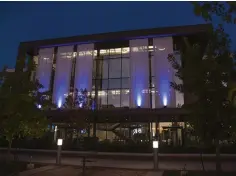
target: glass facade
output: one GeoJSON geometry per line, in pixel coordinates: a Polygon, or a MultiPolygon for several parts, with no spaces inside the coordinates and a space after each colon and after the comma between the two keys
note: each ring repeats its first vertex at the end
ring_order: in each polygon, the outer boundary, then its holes
{"type": "MultiPolygon", "coordinates": [[[[171,37],[159,38],[152,39],[150,44],[150,39],[129,40],[129,46],[117,48],[103,49],[95,49],[94,44],[86,44],[75,46],[56,47],[57,52],[53,54],[54,48],[39,49],[38,64],[36,76],[47,90],[52,82],[53,92],[53,99],[59,108],[63,104],[65,97],[69,93],[70,87],[81,88],[85,88],[90,92],[93,97],[97,97],[97,108],[126,107],[134,108],[138,106],[149,108],[162,108],[163,106],[172,107],[180,107],[184,102],[183,94],[176,91],[169,87],[169,82],[174,81],[180,83],[182,81],[175,77],[173,70],[167,60],[168,53],[173,53],[173,45],[171,37]],[[53,56],[57,56],[54,62],[53,56]],[[52,74],[52,69],[55,73],[52,74]]],[[[180,59],[180,54],[175,52],[176,58],[180,59]]]]}
{"type": "Polygon", "coordinates": [[[94,59],[93,70],[93,95],[95,95],[95,89],[98,93],[98,108],[115,107],[129,107],[129,93],[130,83],[129,85],[130,79],[130,59],[128,54],[127,56],[128,48],[117,48],[115,49],[101,49],[98,56],[94,59]]]}
{"type": "MultiPolygon", "coordinates": [[[[101,49],[96,48],[94,44],[86,44],[75,46],[58,47],[45,50],[41,48],[37,61],[37,69],[36,73],[43,79],[42,83],[48,88],[51,81],[53,89],[53,101],[61,108],[67,95],[69,94],[72,87],[79,88],[86,88],[93,98],[96,98],[97,102],[96,108],[100,109],[109,108],[115,108],[126,107],[135,108],[138,106],[145,108],[163,108],[163,106],[172,107],[178,107],[184,103],[183,94],[173,90],[168,85],[170,81],[181,83],[174,75],[174,73],[167,60],[168,53],[173,53],[172,43],[172,39],[168,38],[156,39],[140,39],[129,41],[129,46],[117,48],[101,49]],[[48,75],[45,77],[46,71],[48,75]]],[[[128,123],[108,123],[96,124],[96,135],[100,141],[107,140],[112,141],[125,142],[131,139],[136,142],[146,142],[151,140],[154,136],[158,135],[162,143],[171,144],[182,144],[182,131],[184,124],[183,122],[174,123],[172,122],[148,122],[144,123],[134,122],[128,123]]],[[[180,60],[180,56],[179,52],[174,52],[176,58],[180,60]]],[[[94,133],[92,124],[90,127],[90,134],[94,133]]],[[[87,129],[83,136],[89,134],[87,129]]]]}

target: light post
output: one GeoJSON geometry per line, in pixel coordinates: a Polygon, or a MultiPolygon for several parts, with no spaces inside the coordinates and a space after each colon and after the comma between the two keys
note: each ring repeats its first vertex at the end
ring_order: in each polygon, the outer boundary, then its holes
{"type": "Polygon", "coordinates": [[[57,151],[57,155],[56,164],[59,165],[61,164],[61,148],[63,143],[63,139],[58,139],[57,142],[58,150],[57,151]]]}
{"type": "Polygon", "coordinates": [[[153,142],[153,155],[154,159],[153,157],[154,161],[153,159],[154,165],[154,170],[158,170],[158,155],[159,141],[156,139],[154,139],[153,142]]]}

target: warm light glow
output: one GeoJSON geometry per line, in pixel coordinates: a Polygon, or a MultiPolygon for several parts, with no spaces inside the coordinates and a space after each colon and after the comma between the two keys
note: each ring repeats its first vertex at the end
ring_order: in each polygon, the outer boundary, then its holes
{"type": "Polygon", "coordinates": [[[142,133],[142,129],[140,128],[135,129],[133,130],[133,134],[142,133]]]}
{"type": "Polygon", "coordinates": [[[159,142],[157,141],[153,141],[153,148],[155,149],[159,147],[159,142]]]}
{"type": "Polygon", "coordinates": [[[139,94],[137,97],[137,106],[139,106],[140,107],[142,102],[141,97],[139,94]]]}
{"type": "Polygon", "coordinates": [[[164,48],[158,48],[159,51],[164,51],[166,49],[164,48]]]}
{"type": "Polygon", "coordinates": [[[57,127],[56,125],[54,131],[56,132],[57,131],[57,127]]]}
{"type": "MultiPolygon", "coordinates": [[[[100,55],[116,55],[122,53],[122,54],[126,54],[130,52],[130,48],[128,47],[124,47],[126,48],[119,48],[105,49],[101,49],[100,51],[100,55]]],[[[137,47],[133,47],[131,48],[132,50],[132,52],[141,52],[149,50],[149,51],[153,51],[153,46],[141,46],[137,47]]]]}
{"type": "Polygon", "coordinates": [[[57,145],[60,146],[63,144],[63,139],[58,139],[57,141],[57,145]]]}
{"type": "Polygon", "coordinates": [[[167,106],[167,96],[165,94],[163,97],[163,105],[166,106],[167,106]]]}

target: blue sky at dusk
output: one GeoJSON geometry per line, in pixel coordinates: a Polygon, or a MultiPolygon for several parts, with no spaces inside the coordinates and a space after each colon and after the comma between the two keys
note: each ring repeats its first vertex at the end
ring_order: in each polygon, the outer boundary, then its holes
{"type": "MultiPolygon", "coordinates": [[[[205,23],[202,19],[194,15],[192,5],[188,2],[0,2],[0,51],[1,55],[0,64],[0,68],[7,64],[10,67],[14,67],[19,43],[23,41],[39,40],[43,39],[79,35],[117,31],[148,28],[194,24],[205,23]]],[[[226,25],[225,28],[232,38],[235,47],[236,45],[236,34],[232,31],[236,31],[236,25],[226,25]]]]}

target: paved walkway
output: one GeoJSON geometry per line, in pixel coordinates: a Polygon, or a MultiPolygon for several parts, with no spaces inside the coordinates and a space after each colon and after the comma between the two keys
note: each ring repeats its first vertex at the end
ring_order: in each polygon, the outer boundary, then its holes
{"type": "MultiPolygon", "coordinates": [[[[111,168],[135,169],[153,169],[153,163],[152,161],[132,160],[125,160],[109,159],[105,159],[89,158],[90,162],[86,163],[86,166],[102,167],[111,168]]],[[[189,170],[202,170],[201,162],[199,161],[193,161],[189,160],[191,161],[160,161],[159,164],[159,168],[162,170],[181,170],[184,166],[186,163],[186,169],[189,170]]],[[[56,154],[54,158],[54,156],[50,156],[34,155],[32,159],[32,162],[39,163],[51,164],[55,164],[56,162],[56,154]]],[[[77,157],[62,157],[62,165],[81,166],[82,162],[81,158],[77,157]]],[[[222,162],[222,169],[226,171],[236,171],[236,162],[222,162]]],[[[215,170],[215,163],[213,162],[204,162],[205,169],[208,170],[215,170]]],[[[19,154],[19,160],[28,162],[30,160],[29,159],[28,155],[19,154]]]]}
{"type": "MultiPolygon", "coordinates": [[[[57,166],[47,166],[41,168],[23,172],[18,176],[79,176],[81,175],[82,176],[82,171],[81,169],[77,167],[67,166],[55,167],[57,166]],[[36,170],[38,171],[33,171],[36,170]]],[[[97,168],[90,168],[86,170],[86,176],[162,176],[163,172],[154,172],[142,170],[137,170],[117,169],[97,168]]]]}
{"type": "MultiPolygon", "coordinates": [[[[78,151],[74,151],[62,150],[62,153],[65,154],[79,155],[88,154],[94,155],[109,156],[130,156],[151,157],[154,155],[151,153],[133,153],[109,152],[94,152],[78,151]]],[[[159,156],[168,157],[182,157],[186,158],[191,157],[195,157],[199,158],[199,154],[198,153],[192,154],[193,153],[179,154],[166,153],[164,154],[160,153],[159,156]]],[[[16,151],[32,153],[55,153],[58,151],[56,150],[52,150],[34,149],[20,149],[18,150],[13,148],[12,151],[16,151]]],[[[236,154],[221,154],[222,157],[236,158],[236,154]]],[[[215,154],[203,154],[203,157],[215,157],[215,154]]],[[[7,151],[7,148],[0,148],[0,151],[7,151]]]]}

